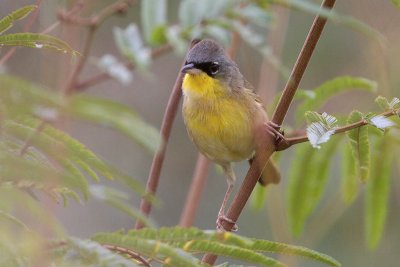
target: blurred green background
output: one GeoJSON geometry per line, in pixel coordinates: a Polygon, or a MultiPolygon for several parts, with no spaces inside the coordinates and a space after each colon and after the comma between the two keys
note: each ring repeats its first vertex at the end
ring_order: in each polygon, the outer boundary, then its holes
{"type": "MultiPolygon", "coordinates": [[[[367,249],[364,240],[364,221],[362,192],[351,206],[346,207],[338,195],[340,184],[340,166],[334,162],[329,183],[322,202],[311,217],[301,238],[297,239],[292,238],[288,229],[285,202],[286,176],[290,167],[287,162],[292,156],[293,150],[283,151],[279,166],[283,174],[282,183],[269,187],[266,206],[260,210],[254,210],[248,205],[238,222],[241,235],[302,245],[330,255],[346,266],[398,266],[398,252],[400,245],[400,180],[397,173],[393,173],[391,195],[386,228],[380,246],[374,251],[367,249]]],[[[364,22],[386,37],[382,47],[375,39],[341,24],[329,21],[299,87],[306,89],[311,89],[332,78],[342,75],[361,76],[378,82],[380,95],[399,97],[400,93],[400,10],[389,1],[355,0],[351,1],[337,1],[335,8],[339,13],[351,16],[364,22]]],[[[111,79],[84,92],[128,104],[148,122],[159,129],[169,95],[183,59],[183,55],[172,52],[153,60],[148,74],[135,71],[132,83],[125,86],[111,79]]],[[[180,112],[174,124],[158,191],[162,205],[153,209],[151,216],[159,226],[172,226],[178,224],[197,157],[197,151],[187,136],[180,112]]],[[[96,126],[71,121],[60,126],[95,152],[117,167],[145,183],[153,156],[125,137],[113,131],[96,126]]],[[[101,204],[89,201],[83,205],[72,202],[66,209],[60,205],[50,204],[70,235],[88,237],[95,232],[132,228],[135,224],[130,218],[101,204]]],[[[73,63],[72,57],[45,50],[35,50],[19,48],[13,58],[7,63],[5,71],[58,90],[65,81],[65,74],[73,63]]],[[[314,16],[300,11],[273,7],[276,22],[288,22],[281,54],[281,64],[291,70],[314,16]]],[[[111,30],[116,26],[124,28],[131,22],[140,24],[139,13],[141,2],[137,2],[126,16],[111,18],[98,30],[90,56],[92,64],[85,68],[82,78],[98,72],[94,62],[104,54],[119,55],[111,30]]],[[[214,229],[215,219],[226,188],[225,178],[216,168],[211,167],[203,197],[196,217],[195,226],[204,229],[214,229]]],[[[328,113],[345,115],[355,108],[367,112],[376,110],[373,96],[360,92],[340,94],[322,109],[328,113]]],[[[258,84],[263,57],[250,46],[242,42],[236,60],[246,78],[254,85],[258,84]]],[[[66,1],[44,0],[41,6],[39,18],[31,31],[40,32],[55,21],[57,8],[64,6],[66,1]]],[[[62,26],[52,33],[69,43],[74,49],[81,51],[87,30],[72,26],[62,26]]],[[[17,1],[1,0],[0,17],[24,5],[36,3],[35,1],[21,0],[17,1]]],[[[169,0],[168,5],[168,18],[170,22],[177,21],[178,1],[169,0]]],[[[319,262],[299,262],[295,256],[282,259],[293,266],[320,266],[319,262]]],[[[237,190],[248,168],[247,163],[243,162],[235,165],[238,181],[237,190]]],[[[88,0],[87,14],[113,2],[88,0]]],[[[275,41],[268,38],[269,31],[281,28],[281,24],[274,24],[266,33],[268,44],[275,41]]],[[[289,113],[284,123],[288,126],[293,126],[293,114],[289,113]]],[[[284,87],[285,79],[281,76],[277,90],[284,87]]],[[[22,23],[13,28],[14,32],[22,31],[22,23]]],[[[133,197],[132,204],[138,207],[140,199],[133,197]]],[[[400,165],[400,161],[396,159],[395,164],[400,165]]]]}

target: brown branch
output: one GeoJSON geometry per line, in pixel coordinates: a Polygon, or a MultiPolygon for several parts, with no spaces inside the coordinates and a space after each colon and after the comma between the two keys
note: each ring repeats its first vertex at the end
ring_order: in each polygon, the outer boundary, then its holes
{"type": "Polygon", "coordinates": [[[106,7],[99,12],[89,18],[85,18],[70,14],[64,10],[60,10],[57,14],[58,19],[64,22],[74,24],[81,25],[79,26],[98,27],[102,23],[108,18],[115,14],[121,13],[119,14],[125,13],[131,4],[133,4],[134,0],[121,0],[117,2],[106,7]]]}
{"type": "MultiPolygon", "coordinates": [[[[150,170],[149,176],[147,182],[146,189],[147,193],[152,194],[156,192],[158,185],[160,175],[166,151],[167,145],[171,131],[173,122],[176,116],[177,111],[179,103],[182,93],[181,89],[183,76],[183,73],[179,72],[170,96],[168,102],[164,115],[163,121],[161,127],[161,134],[162,142],[158,150],[154,156],[150,170]]],[[[148,216],[151,210],[151,204],[147,199],[142,199],[140,206],[141,212],[146,216],[148,216]]],[[[143,225],[140,221],[136,221],[135,229],[139,229],[143,227],[143,225]]],[[[189,48],[193,47],[199,40],[193,40],[189,48]]]]}
{"type": "MultiPolygon", "coordinates": [[[[308,63],[326,22],[326,18],[323,18],[317,15],[307,37],[284,90],[283,94],[280,99],[272,119],[273,122],[280,125],[285,117],[308,63]]],[[[229,220],[237,221],[261,174],[265,164],[275,150],[274,139],[272,135],[267,134],[264,129],[257,129],[258,137],[262,142],[256,150],[256,156],[238,192],[235,196],[226,215],[229,220]]],[[[213,265],[217,259],[217,255],[206,254],[203,258],[203,262],[208,264],[213,265]]],[[[328,8],[332,8],[336,0],[325,0],[322,4],[323,7],[328,8]]],[[[234,225],[224,221],[223,229],[231,230],[234,225]]]]}
{"type": "MultiPolygon", "coordinates": [[[[309,32],[291,73],[277,107],[272,118],[273,122],[279,125],[281,125],[286,115],[290,105],[307,66],[321,34],[327,20],[325,17],[317,16],[314,21],[309,32]]],[[[330,9],[334,6],[335,0],[324,0],[322,7],[330,9]]]]}
{"type": "Polygon", "coordinates": [[[179,226],[184,227],[188,227],[192,226],[194,221],[196,212],[198,208],[202,194],[206,181],[210,164],[210,161],[206,157],[199,153],[195,169],[189,191],[188,195],[185,201],[185,205],[180,218],[179,226]]]}
{"type": "MultiPolygon", "coordinates": [[[[99,83],[107,80],[111,78],[111,76],[106,72],[102,72],[92,76],[81,82],[77,82],[74,87],[75,92],[76,91],[81,91],[86,89],[99,83]]],[[[151,53],[151,58],[154,59],[171,51],[172,51],[172,46],[168,44],[161,46],[152,50],[151,53]]],[[[125,67],[131,70],[132,70],[136,67],[131,63],[127,63],[126,62],[125,67]]]]}
{"type": "MultiPolygon", "coordinates": [[[[303,136],[297,136],[292,138],[288,138],[287,137],[286,142],[279,143],[277,147],[277,151],[285,150],[286,149],[296,144],[307,142],[309,141],[307,136],[305,135],[301,135],[303,136]]],[[[353,123],[337,128],[333,134],[336,134],[346,132],[351,130],[357,128],[370,124],[367,120],[363,119],[359,121],[354,123],[353,123]]],[[[400,109],[396,109],[394,110],[390,110],[383,113],[377,116],[379,116],[388,117],[396,115],[400,112],[400,109]]]]}
{"type": "Polygon", "coordinates": [[[150,263],[139,254],[134,251],[131,250],[126,248],[108,244],[100,244],[104,247],[112,251],[114,251],[120,253],[124,255],[128,255],[129,257],[138,261],[142,264],[147,267],[151,267],[150,263]]]}
{"type": "MultiPolygon", "coordinates": [[[[113,14],[120,11],[122,7],[120,3],[127,3],[132,1],[130,0],[126,0],[115,3],[105,8],[97,17],[97,23],[92,25],[89,29],[88,36],[83,49],[82,55],[72,71],[69,78],[64,87],[63,90],[64,95],[68,95],[74,92],[74,85],[76,84],[78,77],[82,70],[88,58],[93,41],[96,30],[100,23],[113,14]]],[[[20,151],[20,156],[24,156],[28,149],[31,145],[33,138],[43,130],[47,123],[45,120],[42,120],[32,135],[28,137],[20,151]]],[[[77,12],[81,11],[84,5],[83,5],[82,1],[77,1],[74,5],[66,14],[69,16],[71,16],[77,12]]],[[[40,4],[41,0],[38,0],[40,4]]]]}

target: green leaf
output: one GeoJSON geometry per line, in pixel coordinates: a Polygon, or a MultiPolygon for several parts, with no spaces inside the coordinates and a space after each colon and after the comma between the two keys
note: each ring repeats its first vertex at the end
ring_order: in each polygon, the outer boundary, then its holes
{"type": "Polygon", "coordinates": [[[148,257],[151,259],[156,259],[164,264],[163,266],[190,267],[200,267],[200,261],[196,258],[188,253],[170,246],[159,241],[142,239],[119,234],[112,234],[100,233],[95,235],[92,239],[102,244],[113,245],[130,249],[143,256],[148,257]]]}
{"type": "Polygon", "coordinates": [[[123,212],[129,216],[134,220],[138,220],[146,227],[155,227],[155,224],[149,219],[145,216],[137,209],[126,203],[129,198],[127,195],[122,192],[115,189],[100,185],[90,185],[90,194],[96,199],[103,202],[107,203],[117,209],[123,212]]]}
{"type": "Polygon", "coordinates": [[[30,230],[28,226],[23,222],[11,214],[0,210],[0,220],[4,220],[8,221],[12,223],[12,225],[16,225],[23,229],[24,230],[28,231],[30,230]]]}
{"type": "Polygon", "coordinates": [[[258,184],[257,184],[255,188],[252,193],[251,198],[251,207],[256,210],[259,211],[263,208],[266,198],[267,193],[266,195],[267,188],[258,184]]]}
{"type": "Polygon", "coordinates": [[[396,7],[400,8],[400,0],[391,0],[391,1],[396,7]]]}
{"type": "Polygon", "coordinates": [[[71,189],[80,191],[85,195],[87,191],[87,182],[81,180],[68,170],[63,171],[52,168],[42,163],[15,155],[12,153],[8,153],[4,149],[0,155],[0,163],[2,167],[0,169],[1,183],[10,182],[14,183],[14,187],[21,188],[36,188],[48,192],[56,192],[53,190],[57,190],[57,187],[66,187],[71,189]]]}
{"type": "Polygon", "coordinates": [[[298,236],[302,233],[306,220],[313,211],[318,203],[324,191],[329,173],[329,169],[331,164],[331,159],[333,156],[338,144],[339,138],[334,138],[328,142],[319,150],[315,150],[307,144],[298,145],[289,175],[288,196],[288,209],[289,221],[292,233],[296,236],[298,236]]]}
{"type": "Polygon", "coordinates": [[[289,255],[293,255],[305,257],[314,260],[325,263],[331,266],[341,266],[341,264],[337,261],[331,257],[325,254],[320,253],[304,247],[299,246],[287,245],[287,244],[257,239],[253,239],[254,242],[250,249],[257,251],[276,253],[284,254],[289,255]]]}
{"type": "Polygon", "coordinates": [[[388,100],[386,100],[388,99],[382,96],[378,96],[375,100],[375,101],[383,111],[385,111],[389,109],[390,109],[390,105],[388,100]]]}
{"type": "MultiPolygon", "coordinates": [[[[18,122],[7,121],[4,125],[3,129],[6,134],[24,142],[29,136],[30,138],[32,146],[41,151],[50,160],[58,162],[65,170],[72,171],[66,160],[70,161],[77,162],[77,166],[84,164],[88,165],[90,169],[94,170],[101,175],[109,179],[117,178],[118,179],[129,186],[134,191],[151,199],[151,196],[147,196],[143,187],[139,182],[124,174],[109,165],[78,141],[67,134],[48,125],[39,133],[37,131],[37,120],[25,119],[18,122]],[[59,152],[63,150],[63,154],[59,152]]],[[[72,182],[78,183],[79,187],[84,190],[88,185],[83,184],[82,177],[73,176],[75,179],[64,180],[72,182]]],[[[73,170],[78,171],[78,169],[73,170]]]]}
{"type": "Polygon", "coordinates": [[[28,5],[14,11],[8,15],[4,17],[0,20],[0,34],[4,33],[6,31],[13,26],[13,23],[18,20],[20,20],[26,17],[30,13],[38,7],[35,5],[28,5]]]}
{"type": "Polygon", "coordinates": [[[367,91],[372,92],[376,91],[377,86],[376,82],[362,78],[358,77],[342,76],[326,82],[321,85],[313,90],[314,93],[313,96],[305,100],[298,108],[296,112],[296,120],[298,123],[302,120],[304,115],[306,111],[312,110],[316,110],[324,104],[329,98],[338,94],[338,93],[354,89],[366,90],[367,91]]]}
{"type": "Polygon", "coordinates": [[[347,204],[351,204],[357,196],[359,189],[359,180],[356,174],[356,164],[354,158],[352,154],[352,150],[350,146],[346,144],[342,146],[341,166],[342,171],[341,188],[342,197],[343,201],[347,204]]]}
{"type": "Polygon", "coordinates": [[[153,154],[158,149],[160,142],[160,134],[156,129],[145,122],[130,108],[124,105],[105,99],[82,95],[72,96],[68,104],[65,108],[65,111],[69,113],[73,116],[79,119],[83,119],[103,126],[115,129],[126,135],[153,154]]]}
{"type": "Polygon", "coordinates": [[[0,98],[7,111],[7,115],[11,117],[17,117],[21,115],[35,115],[42,118],[47,116],[43,113],[54,113],[56,117],[62,111],[68,113],[77,119],[84,120],[117,130],[152,153],[157,150],[161,141],[159,131],[144,121],[129,107],[125,105],[105,99],[78,94],[70,97],[69,101],[63,101],[62,97],[38,86],[10,75],[0,75],[0,85],[1,83],[0,98]]]}
{"type": "Polygon", "coordinates": [[[16,33],[14,34],[0,35],[0,46],[22,46],[41,49],[42,48],[51,49],[65,53],[69,53],[75,56],[80,54],[71,48],[68,44],[61,40],[55,37],[48,35],[44,34],[28,33],[16,33]]]}
{"type": "MultiPolygon", "coordinates": [[[[168,264],[175,260],[177,266],[181,266],[181,260],[171,252],[174,251],[188,256],[192,254],[205,253],[211,253],[255,264],[258,266],[286,266],[281,263],[271,258],[265,256],[260,253],[280,253],[301,256],[328,264],[332,266],[340,266],[340,264],[329,256],[299,246],[295,246],[259,239],[249,239],[232,233],[206,230],[206,232],[196,228],[165,227],[158,229],[148,229],[132,230],[127,233],[122,231],[114,233],[103,233],[97,234],[92,238],[100,243],[109,244],[129,249],[136,251],[142,255],[161,260],[168,256],[169,258],[168,264]],[[139,251],[136,249],[142,244],[139,251]],[[155,244],[159,249],[155,250],[155,244]]],[[[191,258],[193,264],[198,264],[197,259],[191,258]]],[[[163,260],[164,264],[167,260],[163,260]]]]}
{"type": "Polygon", "coordinates": [[[37,108],[43,107],[45,108],[56,107],[62,103],[61,96],[53,93],[48,90],[45,90],[33,84],[23,80],[15,76],[2,74],[4,75],[0,75],[0,85],[1,83],[0,97],[7,116],[11,118],[29,114],[35,114],[37,108]]]}
{"type": "Polygon", "coordinates": [[[377,247],[380,241],[384,228],[387,216],[388,204],[390,188],[390,181],[393,157],[393,145],[390,138],[385,134],[375,145],[372,161],[371,174],[367,186],[365,199],[366,203],[365,218],[366,239],[369,248],[373,249],[377,247]]]}
{"type": "Polygon", "coordinates": [[[112,252],[108,249],[95,242],[88,240],[84,240],[77,238],[71,237],[67,239],[67,248],[65,252],[64,261],[73,263],[74,264],[82,264],[85,266],[98,266],[121,267],[134,267],[139,266],[132,261],[122,256],[112,252]]]}
{"type": "Polygon", "coordinates": [[[141,19],[143,30],[144,35],[146,41],[152,44],[159,44],[163,42],[159,42],[166,39],[161,37],[160,36],[160,29],[165,29],[166,17],[167,13],[166,6],[166,0],[147,0],[142,2],[141,9],[141,19]]]}
{"type": "MultiPolygon", "coordinates": [[[[368,128],[365,126],[363,126],[347,132],[347,133],[352,151],[352,154],[356,163],[356,169],[357,175],[364,183],[368,179],[370,166],[370,153],[368,132],[368,128]]],[[[354,123],[365,118],[362,113],[358,111],[353,111],[349,116],[347,120],[348,124],[354,123]]]]}
{"type": "Polygon", "coordinates": [[[221,243],[205,241],[188,241],[188,243],[184,246],[184,250],[194,253],[199,253],[197,252],[206,253],[210,253],[243,261],[256,264],[259,266],[270,266],[282,267],[287,266],[274,259],[266,256],[260,253],[257,253],[252,249],[236,247],[234,246],[221,243]]]}

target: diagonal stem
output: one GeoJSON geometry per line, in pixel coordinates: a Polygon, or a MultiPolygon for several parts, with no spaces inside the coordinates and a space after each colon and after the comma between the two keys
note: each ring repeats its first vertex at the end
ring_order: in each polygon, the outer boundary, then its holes
{"type": "MultiPolygon", "coordinates": [[[[318,14],[311,27],[299,56],[294,66],[291,74],[273,116],[272,121],[278,125],[282,124],[302,77],[321,34],[326,22],[326,18],[320,17],[318,14]]],[[[256,184],[265,164],[275,150],[274,137],[268,134],[262,129],[258,129],[258,135],[259,133],[262,142],[256,151],[256,156],[237,194],[233,200],[227,213],[227,218],[233,221],[237,221],[256,184]]],[[[210,254],[206,254],[203,258],[202,262],[212,265],[216,262],[217,256],[210,254]]],[[[328,8],[332,8],[336,0],[324,0],[321,7],[328,8]]],[[[225,229],[232,229],[232,225],[225,224],[223,225],[225,229]]]]}

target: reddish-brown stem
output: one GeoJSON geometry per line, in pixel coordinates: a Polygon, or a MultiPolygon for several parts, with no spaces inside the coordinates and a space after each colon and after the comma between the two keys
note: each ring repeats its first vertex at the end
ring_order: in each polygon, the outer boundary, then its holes
{"type": "Polygon", "coordinates": [[[188,227],[192,226],[194,221],[196,212],[198,208],[205,184],[208,173],[210,162],[205,156],[199,154],[189,191],[182,214],[181,215],[180,221],[179,225],[183,227],[188,227]]]}
{"type": "Polygon", "coordinates": [[[134,251],[130,250],[126,248],[108,244],[102,244],[103,247],[116,252],[127,256],[140,262],[143,266],[150,267],[151,267],[150,263],[139,254],[134,251]]]}
{"type": "MultiPolygon", "coordinates": [[[[157,189],[162,166],[164,161],[165,154],[167,145],[171,131],[173,122],[176,116],[177,111],[179,103],[182,93],[181,89],[182,85],[183,73],[179,72],[174,85],[170,96],[168,102],[161,127],[161,135],[162,141],[160,146],[158,150],[154,156],[150,170],[149,176],[147,182],[146,189],[147,193],[154,194],[157,189]]],[[[147,199],[142,199],[140,206],[141,212],[146,216],[148,216],[151,210],[151,204],[147,199]]],[[[140,221],[136,221],[135,229],[141,229],[144,225],[140,221]]],[[[191,44],[189,49],[195,45],[199,40],[194,40],[191,44]]]]}
{"type": "MultiPolygon", "coordinates": [[[[277,124],[280,125],[285,117],[305,70],[324,27],[327,19],[317,16],[314,21],[290,76],[273,116],[272,121],[277,124]]],[[[259,146],[256,152],[256,156],[238,192],[235,196],[226,215],[231,221],[237,221],[261,174],[265,164],[275,150],[274,138],[263,129],[259,129],[259,137],[262,142],[259,146]]],[[[203,258],[203,262],[208,264],[213,265],[217,259],[217,255],[206,254],[203,258]]],[[[322,6],[329,9],[333,7],[335,0],[325,0],[322,4],[322,6]]],[[[234,225],[226,223],[225,222],[224,229],[231,230],[234,225]]]]}
{"type": "MultiPolygon", "coordinates": [[[[273,115],[272,120],[275,124],[281,125],[286,115],[297,89],[300,82],[314,50],[319,39],[327,20],[325,17],[317,16],[314,21],[309,32],[291,73],[278,104],[273,115]]],[[[325,8],[330,9],[333,7],[336,0],[325,0],[322,5],[325,8]]]]}
{"type": "Polygon", "coordinates": [[[129,7],[135,0],[120,0],[106,7],[96,14],[88,18],[84,18],[79,16],[74,16],[73,14],[69,14],[63,10],[60,10],[57,15],[58,15],[58,19],[63,21],[63,22],[75,24],[82,26],[95,27],[99,26],[104,20],[115,14],[120,13],[125,13],[129,7]]]}
{"type": "MultiPolygon", "coordinates": [[[[277,149],[279,151],[284,150],[296,144],[302,143],[304,142],[308,142],[308,138],[305,134],[301,136],[297,136],[292,138],[287,138],[285,142],[278,144],[277,149]]],[[[346,132],[356,128],[358,128],[366,125],[370,123],[366,120],[364,119],[357,122],[353,123],[337,128],[333,134],[336,134],[346,132]]],[[[393,110],[387,111],[379,115],[379,116],[388,117],[396,115],[400,112],[400,109],[397,109],[393,110]]]]}
{"type": "MultiPolygon", "coordinates": [[[[97,16],[101,19],[98,19],[96,24],[91,25],[89,28],[89,33],[83,49],[82,55],[78,62],[75,66],[70,75],[70,76],[63,89],[63,93],[66,95],[70,94],[74,92],[74,86],[88,58],[93,41],[96,30],[100,23],[113,14],[119,11],[120,6],[115,3],[114,4],[105,8],[104,10],[110,10],[107,12],[104,11],[100,12],[101,16],[97,16]]],[[[42,120],[36,129],[32,136],[28,137],[20,151],[20,155],[23,156],[31,144],[33,137],[42,131],[47,123],[46,121],[42,120]]],[[[83,7],[82,1],[77,1],[71,9],[65,14],[71,15],[71,16],[77,12],[81,11],[83,7]]],[[[131,0],[117,2],[120,3],[130,3],[131,0]]]]}

